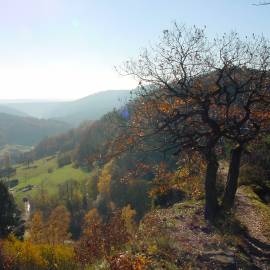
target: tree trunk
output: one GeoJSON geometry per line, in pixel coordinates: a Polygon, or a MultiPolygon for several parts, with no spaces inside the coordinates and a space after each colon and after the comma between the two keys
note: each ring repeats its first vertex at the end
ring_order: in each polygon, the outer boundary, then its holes
{"type": "Polygon", "coordinates": [[[225,190],[225,191],[222,204],[223,210],[227,211],[231,210],[234,205],[236,190],[237,192],[238,183],[238,179],[240,166],[241,156],[243,149],[241,145],[240,145],[236,147],[236,148],[232,150],[231,154],[231,158],[229,168],[225,190]]]}
{"type": "Polygon", "coordinates": [[[207,167],[205,181],[205,218],[210,221],[214,221],[218,213],[219,208],[217,196],[216,185],[217,174],[218,168],[218,164],[217,159],[215,154],[210,154],[207,158],[207,167]]]}

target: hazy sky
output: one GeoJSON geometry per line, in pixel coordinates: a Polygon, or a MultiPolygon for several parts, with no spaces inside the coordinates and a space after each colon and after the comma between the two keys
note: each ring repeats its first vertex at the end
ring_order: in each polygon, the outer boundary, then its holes
{"type": "Polygon", "coordinates": [[[162,30],[170,27],[171,23],[175,20],[179,23],[202,26],[206,24],[209,35],[235,30],[243,34],[255,33],[259,34],[263,33],[270,38],[270,6],[252,6],[260,0],[139,0],[0,0],[0,99],[73,99],[88,95],[97,91],[111,89],[127,89],[137,86],[135,82],[127,78],[118,76],[113,67],[130,57],[136,57],[142,47],[147,47],[150,42],[157,40],[162,30]]]}

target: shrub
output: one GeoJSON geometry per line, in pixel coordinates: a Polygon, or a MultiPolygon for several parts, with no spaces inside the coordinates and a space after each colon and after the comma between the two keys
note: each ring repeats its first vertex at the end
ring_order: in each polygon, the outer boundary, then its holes
{"type": "Polygon", "coordinates": [[[10,239],[4,241],[3,244],[3,250],[5,258],[12,258],[11,267],[10,269],[29,270],[29,269],[38,270],[46,270],[46,263],[44,259],[42,257],[37,246],[33,245],[29,242],[27,241],[23,242],[18,240],[13,237],[8,238],[10,239]]]}
{"type": "Polygon", "coordinates": [[[20,241],[13,237],[9,237],[9,238],[3,241],[0,246],[0,264],[1,270],[49,270],[74,270],[78,269],[75,263],[75,258],[74,251],[73,247],[66,245],[62,245],[34,244],[28,241],[20,241]]]}
{"type": "Polygon", "coordinates": [[[74,250],[72,247],[61,245],[57,245],[55,246],[51,245],[41,246],[41,252],[42,258],[46,261],[47,269],[54,270],[73,270],[78,269],[75,262],[75,255],[74,250]]]}

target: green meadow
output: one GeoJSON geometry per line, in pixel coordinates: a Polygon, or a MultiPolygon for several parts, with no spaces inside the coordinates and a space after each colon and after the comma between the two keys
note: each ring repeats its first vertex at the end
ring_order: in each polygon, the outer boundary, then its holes
{"type": "Polygon", "coordinates": [[[58,193],[58,188],[59,184],[63,183],[68,180],[73,179],[79,181],[81,181],[85,179],[89,176],[89,172],[84,171],[80,168],[76,168],[71,164],[65,166],[60,168],[58,166],[56,157],[46,157],[46,158],[38,160],[30,164],[29,167],[26,165],[18,165],[16,169],[16,174],[11,178],[19,180],[19,184],[12,190],[14,194],[17,202],[21,202],[22,198],[35,195],[41,187],[47,191],[51,195],[58,193]],[[31,190],[27,191],[21,191],[25,188],[30,185],[34,186],[31,190]]]}

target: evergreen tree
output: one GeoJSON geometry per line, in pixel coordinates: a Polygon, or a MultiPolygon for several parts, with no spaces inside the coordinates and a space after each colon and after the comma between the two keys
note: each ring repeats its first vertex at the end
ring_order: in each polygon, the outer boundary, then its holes
{"type": "Polygon", "coordinates": [[[0,181],[0,238],[5,238],[8,234],[13,233],[18,237],[22,237],[24,233],[24,227],[23,223],[21,219],[20,212],[17,208],[14,199],[12,195],[8,190],[4,183],[0,181]]]}

